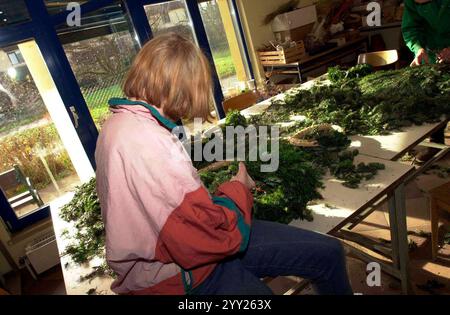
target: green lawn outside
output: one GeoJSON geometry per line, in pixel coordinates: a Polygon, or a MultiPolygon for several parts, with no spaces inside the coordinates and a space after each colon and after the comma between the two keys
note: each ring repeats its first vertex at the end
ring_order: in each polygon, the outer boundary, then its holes
{"type": "Polygon", "coordinates": [[[213,57],[218,74],[219,78],[225,78],[236,74],[236,71],[233,59],[229,50],[222,50],[217,52],[213,52],[213,57]]]}
{"type": "Polygon", "coordinates": [[[122,97],[123,93],[120,84],[116,84],[109,87],[104,88],[100,89],[91,88],[82,90],[84,96],[92,117],[97,126],[101,126],[104,121],[108,115],[109,111],[108,102],[110,98],[117,97],[122,97]]]}

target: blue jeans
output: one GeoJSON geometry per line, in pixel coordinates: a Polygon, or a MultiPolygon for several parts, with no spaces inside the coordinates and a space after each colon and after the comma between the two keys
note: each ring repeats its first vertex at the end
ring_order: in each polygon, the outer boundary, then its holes
{"type": "Polygon", "coordinates": [[[296,276],[306,279],[311,280],[318,294],[327,295],[348,295],[353,293],[347,276],[345,256],[341,242],[331,237],[282,224],[255,220],[252,225],[252,229],[248,248],[245,253],[230,258],[220,263],[206,280],[193,290],[193,294],[200,295],[269,295],[273,294],[270,288],[259,279],[266,277],[289,276],[296,276]]]}

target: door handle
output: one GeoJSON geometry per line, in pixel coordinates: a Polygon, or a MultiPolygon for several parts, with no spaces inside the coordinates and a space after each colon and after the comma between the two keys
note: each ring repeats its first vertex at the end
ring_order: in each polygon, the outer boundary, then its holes
{"type": "Polygon", "coordinates": [[[71,105],[70,110],[72,114],[74,125],[76,129],[79,127],[79,122],[78,124],[79,118],[79,117],[75,107],[71,105]]]}

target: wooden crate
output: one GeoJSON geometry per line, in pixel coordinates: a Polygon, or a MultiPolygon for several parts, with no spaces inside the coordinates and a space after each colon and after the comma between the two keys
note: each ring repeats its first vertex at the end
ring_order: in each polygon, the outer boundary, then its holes
{"type": "Polygon", "coordinates": [[[305,48],[303,42],[298,42],[296,47],[291,48],[287,48],[283,50],[277,51],[276,50],[270,51],[262,51],[258,52],[261,64],[264,66],[276,65],[281,64],[288,64],[299,61],[303,57],[305,56],[305,48]]]}

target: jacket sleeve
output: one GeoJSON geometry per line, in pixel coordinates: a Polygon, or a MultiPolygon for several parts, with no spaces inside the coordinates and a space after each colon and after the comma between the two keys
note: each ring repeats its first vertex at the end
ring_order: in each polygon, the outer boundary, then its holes
{"type": "Polygon", "coordinates": [[[414,0],[404,0],[405,8],[402,23],[402,31],[405,43],[410,50],[416,55],[421,48],[425,48],[424,36],[425,34],[424,26],[426,22],[418,13],[415,6],[414,0]]]}
{"type": "Polygon", "coordinates": [[[251,211],[253,204],[253,197],[245,186],[238,182],[230,182],[222,185],[219,189],[218,195],[211,198],[206,189],[202,186],[196,191],[186,194],[181,204],[172,212],[160,233],[155,256],[164,263],[175,263],[187,270],[193,269],[207,264],[216,263],[234,254],[245,251],[249,242],[251,219],[251,211]]]}

